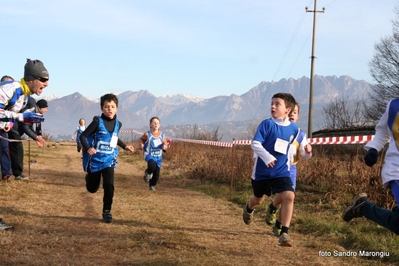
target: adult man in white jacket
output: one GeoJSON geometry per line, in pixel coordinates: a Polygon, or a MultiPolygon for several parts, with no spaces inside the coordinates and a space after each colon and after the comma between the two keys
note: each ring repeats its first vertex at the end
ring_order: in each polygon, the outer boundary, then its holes
{"type": "MultiPolygon", "coordinates": [[[[49,75],[47,70],[40,60],[32,60],[28,59],[24,67],[24,77],[19,81],[15,81],[11,80],[2,82],[0,84],[0,121],[9,121],[35,123],[39,123],[44,121],[44,117],[41,115],[34,112],[19,113],[23,107],[25,107],[31,94],[35,94],[39,96],[48,85],[49,75]]],[[[5,223],[0,217],[0,230],[8,230],[13,229],[13,227],[5,224],[5,223]]]]}

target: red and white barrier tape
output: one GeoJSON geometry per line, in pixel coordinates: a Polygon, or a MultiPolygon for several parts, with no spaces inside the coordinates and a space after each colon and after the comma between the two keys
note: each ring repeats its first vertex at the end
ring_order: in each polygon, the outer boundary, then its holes
{"type": "Polygon", "coordinates": [[[349,136],[331,137],[313,138],[309,139],[309,144],[319,145],[330,144],[363,144],[368,142],[372,140],[374,136],[375,135],[364,135],[362,136],[349,136]]]}
{"type": "Polygon", "coordinates": [[[123,133],[136,133],[142,135],[143,133],[144,132],[139,132],[135,130],[121,130],[118,132],[123,133]]]}
{"type": "Polygon", "coordinates": [[[253,140],[234,140],[233,143],[235,145],[251,145],[252,141],[253,140]]]}
{"type": "Polygon", "coordinates": [[[189,139],[171,138],[174,141],[180,141],[193,143],[209,145],[215,146],[228,147],[233,147],[233,143],[224,142],[214,141],[197,140],[189,139]]]}
{"type": "MultiPolygon", "coordinates": [[[[364,144],[372,140],[374,136],[375,135],[364,135],[362,136],[348,136],[332,137],[310,138],[308,139],[309,143],[309,144],[313,145],[344,144],[364,144]]],[[[251,145],[252,140],[234,140],[233,143],[235,145],[251,145]]]]}
{"type": "MultiPolygon", "coordinates": [[[[362,136],[347,136],[331,137],[309,138],[308,140],[310,145],[320,145],[343,144],[365,144],[373,139],[374,135],[364,135],[362,136]]],[[[194,143],[209,145],[224,147],[232,147],[235,145],[251,145],[252,140],[234,140],[232,143],[228,142],[211,141],[199,140],[190,139],[172,138],[168,138],[176,141],[180,141],[194,143]]],[[[134,130],[121,130],[120,133],[131,133],[144,134],[134,130]]]]}
{"type": "MultiPolygon", "coordinates": [[[[365,144],[373,139],[374,135],[366,135],[362,136],[346,136],[334,137],[312,138],[308,139],[310,145],[331,145],[336,144],[365,144]]],[[[251,145],[252,140],[234,140],[233,143],[224,142],[208,141],[193,140],[185,139],[175,139],[173,140],[182,141],[196,143],[210,145],[226,147],[232,147],[235,145],[251,145]]]]}

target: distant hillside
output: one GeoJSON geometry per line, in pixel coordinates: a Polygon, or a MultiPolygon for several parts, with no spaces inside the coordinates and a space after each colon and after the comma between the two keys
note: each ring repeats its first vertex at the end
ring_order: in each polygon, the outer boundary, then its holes
{"type": "MultiPolygon", "coordinates": [[[[282,79],[277,82],[262,82],[242,95],[219,96],[207,99],[202,99],[186,95],[171,95],[156,97],[146,90],[134,91],[126,91],[118,95],[119,103],[118,118],[123,124],[123,129],[147,129],[151,116],[160,116],[161,124],[164,129],[168,127],[174,128],[185,125],[206,125],[209,130],[223,127],[218,132],[226,138],[242,137],[238,134],[252,134],[250,128],[255,126],[250,123],[258,123],[263,119],[270,116],[270,102],[273,95],[278,92],[290,92],[301,105],[300,119],[298,124],[303,128],[307,128],[309,91],[310,80],[306,76],[299,79],[282,79]],[[243,131],[237,132],[238,128],[243,131]]],[[[76,91],[75,93],[61,98],[54,97],[49,103],[49,111],[45,114],[46,120],[43,126],[46,132],[56,138],[60,137],[64,138],[73,134],[80,118],[85,118],[89,124],[94,115],[101,114],[99,102],[94,101],[85,97],[76,91]]],[[[324,119],[322,115],[322,108],[336,98],[340,96],[360,98],[370,90],[370,84],[362,80],[355,80],[348,76],[316,76],[314,82],[314,108],[313,127],[314,131],[322,128],[324,124],[324,119]]],[[[179,135],[179,132],[169,131],[170,134],[179,135]]]]}

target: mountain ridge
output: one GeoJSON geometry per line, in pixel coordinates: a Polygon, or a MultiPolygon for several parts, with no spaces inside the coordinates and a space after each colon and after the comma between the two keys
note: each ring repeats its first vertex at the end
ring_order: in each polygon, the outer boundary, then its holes
{"type": "MultiPolygon", "coordinates": [[[[157,97],[146,90],[133,91],[127,90],[118,95],[119,105],[117,117],[123,124],[123,129],[147,129],[151,117],[156,116],[160,117],[162,128],[168,127],[175,128],[180,125],[214,125],[207,130],[217,129],[217,125],[233,123],[232,127],[234,130],[234,124],[247,121],[248,125],[254,121],[258,122],[265,118],[270,116],[270,99],[277,92],[289,92],[294,96],[301,107],[300,119],[298,124],[303,128],[307,127],[310,80],[306,76],[298,79],[291,78],[268,82],[263,81],[241,95],[232,94],[228,96],[221,95],[210,98],[200,98],[186,94],[170,95],[157,97]]],[[[43,125],[44,131],[55,139],[71,135],[76,128],[80,118],[85,118],[88,125],[94,116],[101,114],[99,100],[87,98],[78,92],[72,94],[58,98],[53,96],[49,103],[49,110],[45,116],[46,120],[43,125]]],[[[315,75],[313,94],[314,111],[313,126],[314,130],[320,129],[323,125],[323,119],[320,115],[324,106],[336,98],[341,96],[357,98],[361,97],[370,91],[371,85],[363,80],[355,80],[348,76],[323,76],[315,75]]],[[[227,138],[231,138],[230,134],[232,130],[226,129],[227,133],[218,131],[227,138]]],[[[182,133],[176,128],[174,132],[168,132],[176,136],[182,133]]]]}

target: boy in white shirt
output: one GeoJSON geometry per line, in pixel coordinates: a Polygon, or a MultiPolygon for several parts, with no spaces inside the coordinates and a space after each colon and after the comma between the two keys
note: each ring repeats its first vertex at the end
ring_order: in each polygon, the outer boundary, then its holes
{"type": "MultiPolygon", "coordinates": [[[[374,138],[364,146],[367,152],[364,159],[367,166],[371,167],[378,161],[378,152],[382,150],[385,144],[389,142],[389,146],[385,155],[385,159],[381,174],[383,185],[389,187],[397,203],[399,202],[399,129],[399,97],[390,101],[387,106],[385,112],[376,126],[376,132],[374,138]]],[[[399,233],[399,209],[397,206],[390,210],[378,207],[373,203],[368,201],[367,193],[361,193],[353,198],[352,204],[345,209],[342,214],[343,221],[348,222],[354,218],[363,216],[388,229],[398,235],[399,233]]]]}

